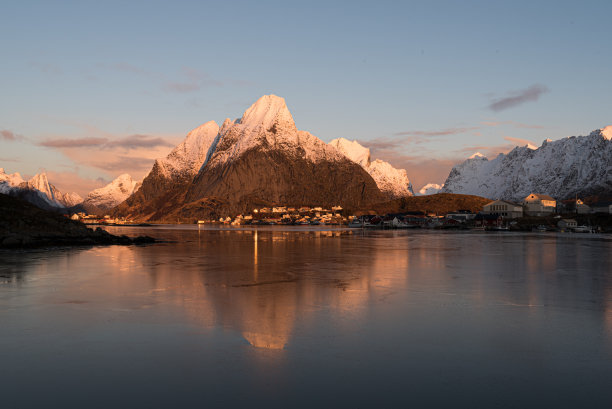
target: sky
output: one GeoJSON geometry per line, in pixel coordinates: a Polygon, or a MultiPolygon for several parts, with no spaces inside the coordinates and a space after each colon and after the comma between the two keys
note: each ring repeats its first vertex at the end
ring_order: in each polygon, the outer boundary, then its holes
{"type": "Polygon", "coordinates": [[[25,1],[3,3],[0,35],[0,167],[29,176],[43,170],[60,190],[84,194],[125,172],[140,180],[149,172],[155,158],[164,156],[192,129],[207,121],[238,117],[263,94],[275,94],[284,97],[299,129],[306,130],[327,142],[339,136],[358,141],[372,150],[372,156],[406,169],[416,189],[429,182],[443,183],[452,167],[477,151],[491,158],[516,146],[587,133],[611,124],[612,44],[608,22],[612,1],[367,1],[173,1],[25,1]]]}

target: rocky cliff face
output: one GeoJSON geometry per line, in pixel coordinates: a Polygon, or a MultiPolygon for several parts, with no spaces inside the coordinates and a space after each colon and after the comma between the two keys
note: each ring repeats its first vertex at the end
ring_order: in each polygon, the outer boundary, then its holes
{"type": "Polygon", "coordinates": [[[453,168],[443,187],[442,192],[470,194],[482,196],[494,199],[520,200],[532,192],[549,195],[559,200],[577,196],[600,195],[609,196],[612,192],[612,125],[592,132],[587,136],[574,136],[555,141],[546,140],[538,149],[532,146],[517,147],[507,154],[501,154],[493,160],[489,160],[481,155],[475,155],[453,168]]]}
{"type": "Polygon", "coordinates": [[[359,164],[374,179],[378,187],[388,199],[394,199],[414,195],[411,183],[404,169],[397,169],[387,162],[377,159],[372,162],[369,149],[362,146],[356,141],[350,141],[344,138],[339,138],[331,141],[330,145],[334,147],[349,159],[359,164]]]}
{"type": "MultiPolygon", "coordinates": [[[[145,179],[139,191],[117,208],[117,214],[145,220],[175,220],[179,218],[202,218],[247,211],[258,205],[311,205],[357,207],[384,200],[384,196],[372,178],[361,166],[347,158],[336,149],[307,132],[298,131],[283,98],[272,95],[268,95],[261,98],[247,110],[239,120],[231,121],[227,118],[214,137],[215,124],[209,123],[209,130],[199,147],[201,153],[192,163],[185,177],[174,179],[163,171],[168,168],[157,161],[151,172],[145,179]],[[168,180],[175,180],[169,187],[168,180]]],[[[173,162],[185,163],[182,159],[173,162]]]]}

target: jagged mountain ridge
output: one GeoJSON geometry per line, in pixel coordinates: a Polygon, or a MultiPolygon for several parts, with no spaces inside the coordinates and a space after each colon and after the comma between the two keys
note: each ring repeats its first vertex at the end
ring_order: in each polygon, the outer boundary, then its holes
{"type": "Polygon", "coordinates": [[[24,181],[19,173],[10,174],[6,174],[4,169],[0,167],[0,193],[3,193],[22,198],[42,208],[50,210],[58,210],[68,208],[77,205],[84,200],[76,193],[63,193],[49,182],[45,172],[38,173],[28,181],[24,181]]]}
{"type": "Polygon", "coordinates": [[[535,149],[531,146],[517,147],[507,154],[501,154],[493,160],[489,160],[481,155],[475,155],[453,168],[444,185],[442,192],[478,195],[495,199],[502,199],[518,201],[532,192],[549,195],[559,200],[573,197],[603,194],[608,196],[612,191],[612,125],[592,132],[586,136],[573,136],[555,141],[545,140],[541,146],[535,149]]]}
{"type": "Polygon", "coordinates": [[[348,158],[362,166],[372,177],[375,181],[379,189],[386,195],[388,199],[394,199],[414,195],[411,183],[404,169],[397,169],[387,162],[377,159],[373,161],[371,159],[370,149],[364,147],[356,141],[350,141],[344,138],[339,138],[331,141],[329,144],[334,147],[348,158]]]}
{"type": "Polygon", "coordinates": [[[116,209],[116,214],[143,220],[175,220],[182,217],[196,218],[213,217],[220,213],[251,211],[254,204],[319,205],[341,205],[345,207],[355,207],[384,200],[384,196],[372,178],[361,166],[347,158],[336,149],[307,132],[298,130],[283,98],[267,94],[251,106],[238,121],[226,119],[213,139],[210,134],[201,138],[200,151],[206,153],[199,170],[192,178],[193,171],[180,180],[174,180],[162,168],[158,160],[139,190],[116,209]]]}

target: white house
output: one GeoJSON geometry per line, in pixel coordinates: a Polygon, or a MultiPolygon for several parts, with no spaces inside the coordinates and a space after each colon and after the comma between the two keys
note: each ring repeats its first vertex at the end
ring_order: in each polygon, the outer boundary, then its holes
{"type": "Polygon", "coordinates": [[[527,215],[534,216],[546,216],[551,214],[555,212],[556,206],[556,200],[550,196],[542,194],[532,193],[523,200],[524,211],[527,215]]]}
{"type": "Polygon", "coordinates": [[[501,216],[505,218],[517,218],[523,216],[523,207],[518,204],[506,201],[500,200],[496,200],[485,205],[482,212],[483,214],[496,215],[501,216]]]}

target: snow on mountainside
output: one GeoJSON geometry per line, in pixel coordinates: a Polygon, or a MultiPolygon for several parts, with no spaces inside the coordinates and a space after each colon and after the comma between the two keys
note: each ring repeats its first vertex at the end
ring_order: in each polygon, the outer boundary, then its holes
{"type": "Polygon", "coordinates": [[[539,148],[533,150],[530,146],[517,147],[507,154],[501,154],[491,161],[482,156],[475,156],[452,168],[441,192],[469,194],[487,197],[493,199],[520,200],[532,192],[549,195],[558,199],[572,198],[576,195],[611,194],[612,190],[612,125],[592,132],[587,136],[573,136],[555,141],[545,140],[539,148]]]}
{"type": "Polygon", "coordinates": [[[209,121],[189,132],[184,141],[177,146],[164,158],[156,160],[156,164],[162,174],[168,178],[173,179],[187,177],[192,177],[199,172],[201,166],[208,154],[212,144],[219,132],[219,126],[213,121],[209,121]]]}
{"type": "MultiPolygon", "coordinates": [[[[208,122],[208,131],[200,133],[196,149],[188,145],[187,140],[165,159],[156,161],[151,171],[143,181],[141,188],[117,208],[114,214],[145,220],[174,220],[194,217],[204,218],[236,212],[251,211],[253,206],[270,205],[340,205],[353,208],[385,199],[374,180],[362,167],[310,133],[298,130],[283,98],[273,95],[264,95],[248,108],[239,120],[226,119],[219,129],[214,122],[208,122]],[[182,172],[170,172],[171,167],[182,172]]],[[[381,166],[382,172],[389,172],[381,166]]]]}
{"type": "Polygon", "coordinates": [[[442,188],[442,186],[438,184],[434,183],[429,183],[425,185],[419,190],[419,195],[432,195],[438,193],[442,188]]]}
{"type": "Polygon", "coordinates": [[[45,172],[39,173],[26,182],[22,178],[18,173],[10,174],[6,174],[3,168],[0,168],[0,193],[11,194],[9,195],[20,196],[36,205],[49,209],[53,209],[70,207],[82,202],[83,199],[76,193],[62,193],[53,185],[48,180],[45,172]]]}
{"type": "Polygon", "coordinates": [[[37,174],[27,182],[20,184],[19,188],[41,192],[45,200],[52,206],[61,208],[62,207],[71,207],[83,201],[83,200],[77,193],[61,193],[53,184],[49,183],[46,173],[42,171],[42,173],[37,174]]]}
{"type": "Polygon", "coordinates": [[[12,188],[16,187],[22,183],[24,183],[23,179],[19,173],[6,174],[4,168],[0,168],[0,193],[8,194],[12,188]]]}
{"type": "Polygon", "coordinates": [[[106,186],[94,190],[88,194],[87,198],[82,202],[83,206],[88,212],[99,213],[112,208],[118,205],[126,199],[139,187],[139,183],[133,180],[129,174],[122,174],[106,186]]]}
{"type": "Polygon", "coordinates": [[[344,138],[337,138],[328,143],[335,148],[348,158],[362,166],[372,177],[375,181],[379,189],[391,199],[414,195],[410,181],[404,169],[397,169],[387,162],[378,159],[371,162],[370,150],[362,146],[356,141],[350,141],[344,138]]]}
{"type": "Polygon", "coordinates": [[[300,150],[302,157],[315,163],[321,160],[338,160],[342,157],[337,151],[306,131],[299,131],[296,127],[292,116],[287,107],[284,99],[274,95],[265,95],[248,108],[240,119],[233,122],[226,118],[213,147],[206,165],[210,167],[215,167],[236,159],[251,149],[283,150],[290,152],[300,150]]]}

